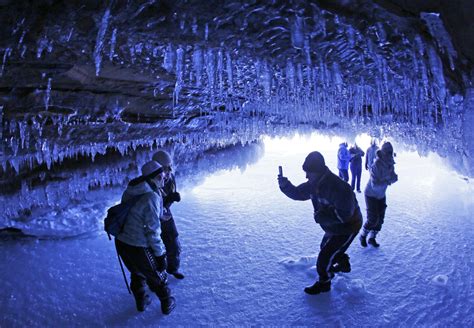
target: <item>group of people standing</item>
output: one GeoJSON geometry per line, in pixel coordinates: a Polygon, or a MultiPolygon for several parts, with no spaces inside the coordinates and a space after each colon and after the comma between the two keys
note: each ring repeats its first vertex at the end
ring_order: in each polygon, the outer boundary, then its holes
{"type": "Polygon", "coordinates": [[[172,172],[172,160],[170,154],[164,150],[160,150],[153,155],[153,160],[144,164],[141,169],[141,176],[131,180],[122,196],[122,203],[138,195],[138,200],[130,209],[125,223],[121,232],[115,239],[115,243],[117,251],[131,275],[131,281],[130,288],[135,299],[137,310],[141,312],[152,302],[146,291],[146,286],[157,295],[161,303],[162,314],[169,314],[176,307],[176,302],[168,286],[168,274],[173,276],[177,279],[183,279],[184,275],[179,271],[181,250],[176,225],[171,212],[171,204],[181,201],[181,195],[177,192],[175,178],[172,172]]]}
{"type": "Polygon", "coordinates": [[[394,155],[393,148],[390,142],[385,142],[379,150],[374,139],[367,152],[365,167],[370,173],[370,177],[364,192],[367,211],[367,218],[364,225],[361,211],[354,191],[355,187],[360,192],[360,180],[362,169],[362,159],[365,153],[356,145],[348,150],[346,142],[339,145],[338,160],[339,177],[332,173],[326,165],[323,155],[316,151],[312,152],[306,157],[302,167],[308,181],[296,186],[291,183],[288,178],[278,174],[278,181],[280,189],[288,198],[301,201],[311,200],[314,210],[314,220],[325,232],[321,243],[316,265],[319,278],[314,284],[305,288],[305,292],[312,295],[327,292],[331,289],[331,280],[337,272],[351,272],[350,258],[346,252],[358,233],[361,246],[366,247],[370,244],[375,247],[380,247],[375,238],[384,221],[386,205],[386,199],[385,195],[387,187],[397,181],[398,177],[394,169],[394,155]],[[348,168],[350,162],[352,177],[351,185],[348,184],[348,168]]]}
{"type": "MultiPolygon", "coordinates": [[[[302,167],[306,174],[307,181],[297,186],[293,185],[286,176],[278,175],[279,189],[289,198],[302,201],[311,200],[314,208],[314,220],[324,231],[316,266],[319,278],[314,284],[305,288],[305,292],[313,295],[331,290],[331,280],[337,272],[351,272],[351,267],[347,250],[359,232],[360,244],[365,247],[369,244],[378,247],[375,237],[380,230],[384,220],[386,205],[385,193],[388,186],[398,180],[394,170],[393,147],[389,142],[385,142],[380,150],[373,141],[367,152],[365,168],[370,171],[370,178],[364,191],[367,210],[367,219],[364,225],[361,211],[354,190],[360,191],[360,182],[362,158],[365,153],[356,145],[348,150],[346,142],[340,145],[338,156],[339,177],[332,173],[326,165],[323,155],[315,150],[306,157],[302,167]],[[350,162],[352,173],[352,184],[348,184],[348,166],[350,162]]],[[[172,160],[170,154],[160,149],[141,169],[141,176],[130,181],[122,197],[122,202],[138,196],[138,201],[131,207],[121,233],[116,236],[115,243],[117,251],[131,275],[131,290],[134,296],[137,310],[142,312],[151,302],[151,297],[147,294],[146,286],[159,297],[163,314],[169,314],[176,307],[176,300],[171,294],[167,279],[168,274],[182,280],[185,276],[179,271],[181,250],[176,225],[171,212],[171,204],[181,201],[181,196],[177,191],[175,178],[172,172],[172,160]]]]}

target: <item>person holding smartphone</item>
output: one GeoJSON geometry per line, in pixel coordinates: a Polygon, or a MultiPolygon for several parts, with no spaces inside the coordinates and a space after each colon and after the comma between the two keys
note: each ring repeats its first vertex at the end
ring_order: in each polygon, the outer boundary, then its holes
{"type": "Polygon", "coordinates": [[[319,278],[314,284],[305,288],[305,292],[312,295],[330,291],[331,287],[331,280],[336,272],[351,272],[349,257],[346,252],[362,225],[362,215],[356,198],[351,186],[329,170],[325,163],[324,157],[318,152],[314,151],[307,155],[302,167],[306,174],[307,181],[297,186],[293,185],[282,173],[278,175],[278,182],[280,190],[290,199],[302,201],[311,200],[314,208],[314,219],[321,227],[325,233],[321,243],[316,265],[319,278]]]}

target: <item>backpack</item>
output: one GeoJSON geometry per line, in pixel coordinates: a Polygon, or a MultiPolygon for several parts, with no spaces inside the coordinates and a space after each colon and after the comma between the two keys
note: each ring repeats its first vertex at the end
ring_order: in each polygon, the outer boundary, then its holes
{"type": "Polygon", "coordinates": [[[143,194],[139,195],[135,196],[126,201],[113,206],[108,209],[106,218],[104,220],[104,229],[107,233],[110,241],[112,236],[117,237],[122,231],[130,210],[137,202],[143,194]]]}

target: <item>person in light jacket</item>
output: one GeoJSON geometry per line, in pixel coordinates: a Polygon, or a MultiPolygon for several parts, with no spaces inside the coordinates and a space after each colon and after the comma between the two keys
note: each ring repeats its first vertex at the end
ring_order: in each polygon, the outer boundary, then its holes
{"type": "Polygon", "coordinates": [[[379,149],[378,147],[375,139],[372,139],[370,147],[368,148],[366,152],[365,163],[365,169],[368,170],[371,168],[376,158],[376,153],[379,149]]]}
{"type": "Polygon", "coordinates": [[[379,233],[384,222],[385,214],[387,206],[386,203],[386,190],[388,186],[394,183],[399,179],[395,172],[394,167],[395,162],[394,157],[393,147],[390,142],[385,142],[382,146],[380,150],[376,152],[376,158],[374,163],[370,169],[370,178],[364,191],[367,211],[367,218],[360,235],[360,242],[363,247],[367,247],[368,243],[374,247],[378,247],[380,246],[375,239],[377,234],[379,233]],[[367,241],[367,236],[369,237],[367,241]]]}
{"type": "Polygon", "coordinates": [[[175,202],[180,202],[181,197],[177,190],[175,177],[172,171],[172,159],[169,153],[163,150],[159,150],[153,155],[152,159],[162,165],[164,172],[164,184],[160,191],[163,197],[164,208],[163,209],[163,214],[161,218],[161,225],[162,229],[161,236],[166,249],[167,263],[167,272],[178,279],[184,279],[184,274],[179,271],[180,263],[181,246],[178,237],[179,235],[174,218],[171,211],[171,205],[175,202]]]}
{"type": "Polygon", "coordinates": [[[164,177],[162,165],[154,161],[150,161],[142,167],[142,175],[130,181],[122,197],[122,203],[136,196],[142,195],[129,212],[122,231],[115,239],[116,248],[125,265],[131,274],[131,289],[135,299],[137,310],[141,312],[151,303],[151,299],[146,292],[146,286],[160,298],[162,314],[168,314],[175,308],[176,303],[167,284],[166,259],[160,236],[160,218],[163,212],[162,197],[153,190],[152,185],[162,186],[164,177]]]}
{"type": "Polygon", "coordinates": [[[321,226],[325,233],[321,243],[317,261],[317,271],[319,278],[313,285],[305,288],[305,292],[312,295],[327,292],[331,289],[331,280],[336,272],[351,272],[349,257],[346,252],[362,226],[362,215],[354,193],[349,185],[329,170],[325,164],[324,158],[319,152],[314,151],[307,156],[302,167],[306,174],[307,181],[295,187],[286,177],[278,175],[279,189],[289,198],[300,201],[311,200],[313,205],[315,222],[321,226]]]}
{"type": "Polygon", "coordinates": [[[338,163],[339,177],[346,182],[348,182],[349,178],[348,170],[351,157],[351,156],[347,148],[347,144],[346,142],[339,144],[338,155],[337,153],[338,159],[338,163]]]}

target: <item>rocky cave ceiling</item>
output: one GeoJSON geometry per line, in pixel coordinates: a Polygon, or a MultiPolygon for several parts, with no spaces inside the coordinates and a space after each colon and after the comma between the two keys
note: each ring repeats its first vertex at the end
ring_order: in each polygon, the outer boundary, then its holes
{"type": "Polygon", "coordinates": [[[0,49],[0,113],[2,149],[2,186],[18,190],[28,177],[30,187],[40,176],[51,175],[55,167],[77,165],[81,160],[116,156],[163,145],[180,147],[183,162],[186,153],[196,154],[212,148],[255,141],[262,133],[277,134],[296,128],[333,128],[342,131],[368,131],[401,137],[422,149],[434,150],[443,156],[455,153],[461,171],[472,174],[472,156],[474,92],[472,88],[474,55],[474,2],[468,0],[410,1],[406,0],[232,1],[197,1],[123,0],[109,1],[1,0],[0,5],[1,34],[0,49]],[[15,183],[11,176],[21,177],[15,183]]]}

